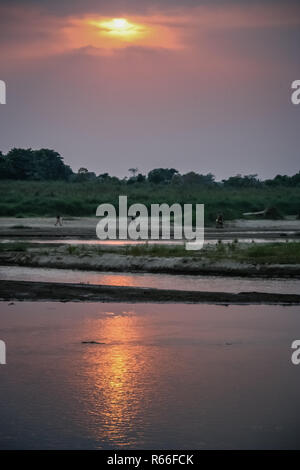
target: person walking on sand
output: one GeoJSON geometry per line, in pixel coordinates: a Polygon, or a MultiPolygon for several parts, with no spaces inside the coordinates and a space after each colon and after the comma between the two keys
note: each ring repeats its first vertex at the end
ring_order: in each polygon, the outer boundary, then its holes
{"type": "Polygon", "coordinates": [[[219,214],[217,217],[216,222],[216,228],[223,228],[224,226],[224,219],[223,214],[219,214]]]}
{"type": "Polygon", "coordinates": [[[63,224],[62,221],[62,217],[59,215],[56,216],[56,221],[55,226],[59,225],[60,226],[64,225],[63,224]]]}

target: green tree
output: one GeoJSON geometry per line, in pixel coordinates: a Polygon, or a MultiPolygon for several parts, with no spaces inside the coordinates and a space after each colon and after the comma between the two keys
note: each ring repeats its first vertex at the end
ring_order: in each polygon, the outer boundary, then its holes
{"type": "Polygon", "coordinates": [[[160,183],[169,183],[172,179],[173,175],[179,173],[177,169],[171,168],[159,168],[151,170],[148,174],[148,181],[151,183],[159,184],[160,183]]]}

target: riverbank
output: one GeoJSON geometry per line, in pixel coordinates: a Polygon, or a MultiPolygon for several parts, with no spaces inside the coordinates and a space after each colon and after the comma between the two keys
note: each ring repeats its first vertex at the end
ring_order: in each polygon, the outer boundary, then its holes
{"type": "Polygon", "coordinates": [[[276,304],[287,305],[300,304],[300,295],[294,294],[285,294],[254,292],[242,292],[237,294],[225,292],[208,292],[186,291],[118,286],[111,286],[45,282],[9,281],[0,281],[0,300],[5,301],[49,301],[72,302],[120,302],[133,303],[140,302],[163,303],[202,303],[225,304],[276,304]]]}
{"type": "Polygon", "coordinates": [[[80,270],[110,272],[134,272],[178,274],[193,274],[250,277],[300,277],[300,243],[291,243],[275,243],[265,245],[236,243],[228,244],[219,244],[215,246],[209,246],[197,252],[185,250],[184,246],[141,245],[125,247],[85,245],[60,245],[16,243],[1,243],[0,248],[0,266],[15,266],[80,270]]]}

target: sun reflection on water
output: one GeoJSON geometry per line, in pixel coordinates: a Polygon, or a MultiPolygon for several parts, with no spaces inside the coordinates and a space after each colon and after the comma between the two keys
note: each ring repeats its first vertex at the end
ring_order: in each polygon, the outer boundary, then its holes
{"type": "Polygon", "coordinates": [[[100,276],[99,283],[100,284],[118,286],[123,286],[136,287],[140,286],[140,284],[139,279],[136,279],[136,277],[128,275],[128,274],[123,275],[121,274],[115,274],[111,275],[109,274],[105,274],[100,276]]]}
{"type": "Polygon", "coordinates": [[[108,311],[105,316],[92,324],[94,330],[89,333],[100,342],[105,344],[87,346],[83,360],[84,368],[85,386],[87,413],[97,417],[98,429],[93,426],[92,434],[98,433],[100,439],[119,447],[134,444],[143,415],[153,392],[153,379],[154,361],[150,359],[146,351],[147,345],[143,344],[144,332],[142,327],[133,311],[117,314],[108,311]],[[149,386],[145,387],[145,381],[149,386]],[[143,358],[147,357],[147,361],[143,358]]]}

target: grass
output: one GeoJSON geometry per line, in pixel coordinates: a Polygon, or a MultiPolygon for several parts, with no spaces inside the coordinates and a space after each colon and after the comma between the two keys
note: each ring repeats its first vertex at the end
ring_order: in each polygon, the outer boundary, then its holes
{"type": "Polygon", "coordinates": [[[132,256],[140,256],[161,257],[182,257],[190,255],[188,254],[193,254],[196,252],[187,251],[183,245],[173,246],[167,246],[157,244],[153,245],[139,245],[127,246],[124,248],[122,250],[124,254],[132,256]]]}
{"type": "Polygon", "coordinates": [[[128,247],[124,250],[124,254],[135,256],[181,257],[200,259],[206,259],[209,261],[215,261],[228,260],[258,264],[269,264],[273,263],[286,264],[300,264],[300,242],[273,243],[261,244],[246,244],[233,242],[231,243],[220,243],[216,245],[206,245],[201,251],[187,251],[184,246],[143,245],[128,247]]]}
{"type": "Polygon", "coordinates": [[[79,247],[75,245],[68,245],[67,248],[67,253],[71,255],[79,254],[78,253],[79,247]]]}
{"type": "Polygon", "coordinates": [[[169,258],[174,257],[186,258],[188,263],[188,259],[198,260],[206,260],[211,262],[228,260],[256,264],[268,264],[272,263],[285,264],[300,264],[300,242],[290,242],[259,244],[254,243],[248,244],[240,243],[234,241],[231,243],[219,243],[216,245],[206,245],[202,250],[196,251],[190,251],[186,250],[184,245],[161,245],[157,244],[153,245],[149,244],[115,247],[108,246],[104,247],[94,246],[68,246],[66,249],[68,254],[75,254],[79,256],[91,255],[95,254],[100,256],[105,253],[116,253],[130,256],[161,257],[169,258]]]}
{"type": "MultiPolygon", "coordinates": [[[[185,249],[184,245],[166,245],[152,244],[113,247],[115,246],[79,245],[60,245],[59,255],[71,255],[81,257],[87,257],[99,256],[108,253],[140,257],[184,258],[187,263],[191,260],[199,260],[207,262],[226,261],[234,261],[243,263],[258,264],[300,264],[300,242],[289,242],[260,244],[254,243],[241,243],[234,241],[231,243],[220,243],[216,245],[206,245],[202,250],[196,251],[189,251],[185,249]],[[61,246],[66,247],[61,252],[61,246]]],[[[25,252],[31,249],[37,254],[58,254],[57,247],[49,244],[40,244],[21,242],[7,242],[5,243],[0,243],[0,252],[25,252]]]]}
{"type": "Polygon", "coordinates": [[[256,244],[247,248],[243,250],[240,250],[237,255],[241,261],[245,260],[260,264],[278,263],[283,264],[300,264],[300,242],[287,242],[285,243],[272,243],[260,245],[256,244]]]}
{"type": "Polygon", "coordinates": [[[214,223],[217,214],[222,211],[226,220],[240,218],[244,212],[254,212],[262,210],[268,207],[274,207],[284,215],[295,215],[300,213],[300,187],[289,188],[273,187],[243,188],[237,189],[218,186],[178,185],[171,184],[165,185],[155,185],[148,183],[129,185],[123,182],[116,183],[94,182],[74,182],[52,181],[47,182],[29,181],[8,181],[0,180],[0,216],[28,217],[41,216],[55,216],[59,214],[65,217],[95,216],[97,206],[102,203],[110,203],[118,207],[118,195],[128,195],[128,205],[138,202],[145,204],[149,210],[152,203],[166,203],[170,205],[176,202],[181,204],[188,203],[194,204],[205,203],[205,219],[206,225],[214,223]]]}
{"type": "Polygon", "coordinates": [[[212,261],[229,260],[253,264],[300,264],[300,242],[273,243],[259,244],[254,243],[248,244],[233,243],[229,244],[219,244],[214,247],[204,248],[202,255],[212,261]]]}
{"type": "Polygon", "coordinates": [[[25,242],[8,242],[6,243],[0,243],[0,252],[26,252],[30,246],[31,245],[25,242]]]}

